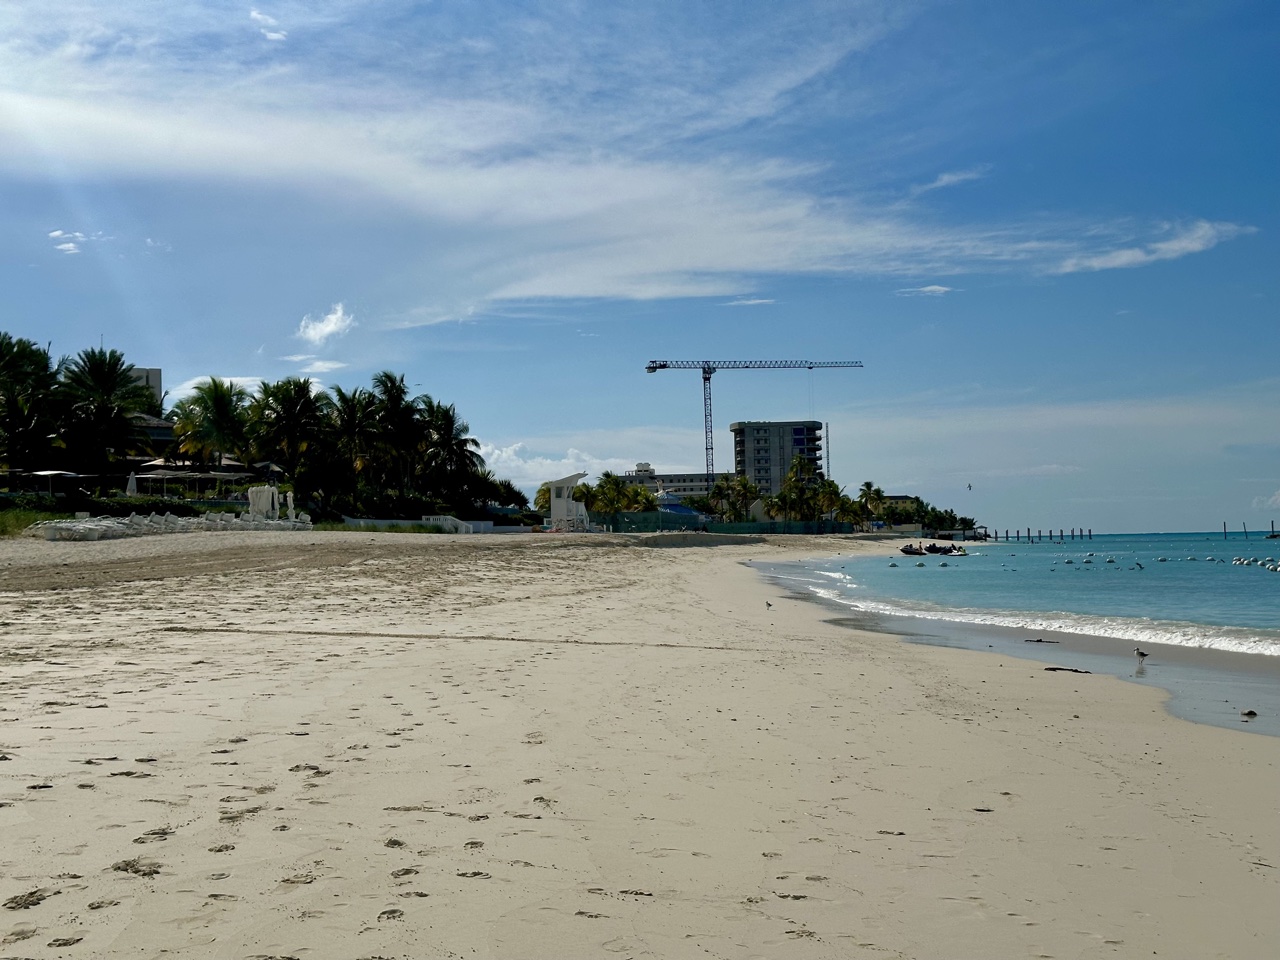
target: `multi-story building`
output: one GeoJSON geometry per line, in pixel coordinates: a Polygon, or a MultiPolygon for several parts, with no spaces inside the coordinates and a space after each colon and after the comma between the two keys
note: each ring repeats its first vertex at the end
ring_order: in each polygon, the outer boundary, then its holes
{"type": "Polygon", "coordinates": [[[823,477],[822,452],[822,424],[816,421],[761,422],[734,422],[730,426],[734,439],[734,468],[737,475],[748,477],[759,489],[762,496],[776,495],[781,489],[783,480],[796,456],[803,456],[812,467],[816,476],[823,477]]]}
{"type": "Polygon", "coordinates": [[[134,366],[132,372],[134,382],[150,389],[153,393],[158,404],[163,402],[162,373],[161,368],[145,368],[134,366]]]}
{"type": "Polygon", "coordinates": [[[644,486],[655,495],[661,490],[678,497],[697,496],[705,496],[709,490],[705,473],[667,474],[657,474],[648,462],[636,463],[636,469],[632,471],[625,471],[622,478],[625,482],[644,486]]]}

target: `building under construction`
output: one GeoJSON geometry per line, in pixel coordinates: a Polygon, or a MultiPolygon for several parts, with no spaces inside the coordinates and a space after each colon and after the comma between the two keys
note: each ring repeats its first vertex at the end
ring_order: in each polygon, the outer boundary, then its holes
{"type": "Polygon", "coordinates": [[[759,489],[762,496],[776,495],[781,489],[784,479],[796,456],[802,456],[810,465],[815,476],[820,478],[824,477],[822,455],[822,423],[815,421],[796,421],[776,422],[747,421],[731,423],[730,427],[734,438],[734,474],[748,477],[759,489]]]}

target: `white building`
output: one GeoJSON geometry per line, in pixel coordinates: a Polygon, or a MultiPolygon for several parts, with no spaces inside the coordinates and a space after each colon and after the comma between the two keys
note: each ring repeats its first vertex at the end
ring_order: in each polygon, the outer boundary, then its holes
{"type": "Polygon", "coordinates": [[[676,474],[657,474],[648,462],[639,462],[634,471],[625,471],[622,478],[626,483],[643,486],[656,496],[660,490],[679,498],[690,496],[704,496],[710,491],[705,472],[676,474]]]}

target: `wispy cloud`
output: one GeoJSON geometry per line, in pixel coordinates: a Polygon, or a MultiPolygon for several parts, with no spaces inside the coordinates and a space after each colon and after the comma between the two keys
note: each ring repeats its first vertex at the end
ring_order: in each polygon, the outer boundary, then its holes
{"type": "Polygon", "coordinates": [[[275,29],[280,25],[276,19],[255,9],[251,9],[249,16],[255,23],[259,25],[261,34],[267,39],[273,41],[280,41],[287,38],[287,31],[275,29]]]}
{"type": "Polygon", "coordinates": [[[309,374],[323,375],[349,366],[349,364],[340,361],[326,360],[317,360],[303,367],[302,372],[309,374]]]}
{"type": "Polygon", "coordinates": [[[316,355],[312,354],[291,354],[280,357],[282,361],[293,363],[301,363],[316,359],[316,355]]]}
{"type": "Polygon", "coordinates": [[[929,183],[917,185],[910,188],[909,196],[914,198],[929,192],[984,178],[990,171],[990,165],[981,165],[969,169],[942,173],[929,183]]]}
{"type": "Polygon", "coordinates": [[[1081,254],[1065,258],[1055,272],[1062,273],[1138,267],[1161,261],[1176,259],[1211,249],[1220,243],[1256,231],[1253,227],[1230,223],[1197,220],[1189,224],[1166,224],[1160,231],[1169,236],[1165,239],[1095,254],[1081,254]]]}
{"type": "Polygon", "coordinates": [[[47,237],[54,242],[53,248],[59,252],[68,255],[81,253],[86,243],[110,241],[116,239],[100,231],[88,235],[79,231],[68,231],[60,229],[55,229],[47,233],[47,237]]]}
{"type": "Polygon", "coordinates": [[[1252,505],[1255,510],[1280,510],[1280,490],[1278,490],[1269,496],[1263,496],[1254,498],[1252,505]]]}
{"type": "Polygon", "coordinates": [[[756,306],[773,304],[777,301],[773,299],[755,298],[738,298],[721,304],[723,306],[737,307],[742,306],[756,306]]]}
{"type": "MultiPolygon", "coordinates": [[[[0,33],[16,39],[2,47],[11,82],[0,95],[0,164],[17,175],[48,176],[52,157],[79,176],[268,185],[327,202],[338,194],[377,214],[392,212],[422,234],[449,236],[449,251],[427,269],[413,326],[455,318],[508,301],[539,298],[739,297],[755,278],[781,275],[950,276],[974,271],[1048,273],[1135,266],[1199,252],[1249,229],[1214,222],[1171,236],[1168,226],[1081,222],[1069,215],[1037,222],[938,223],[886,197],[881,184],[853,179],[836,197],[823,187],[827,168],[779,142],[736,148],[736,136],[757,121],[794,116],[794,105],[814,83],[843,83],[838,68],[875,47],[913,16],[910,6],[871,0],[796,9],[770,6],[768,19],[725,15],[714,22],[714,43],[703,20],[654,32],[648,15],[625,5],[540,5],[536,14],[476,20],[436,9],[412,19],[341,0],[290,7],[290,27],[308,32],[308,50],[274,44],[269,63],[241,17],[227,23],[197,6],[160,23],[150,3],[89,5],[52,32],[34,9],[0,14],[0,33]],[[360,63],[355,78],[337,72],[336,64],[360,63]],[[724,147],[704,147],[713,133],[724,147]]],[[[987,166],[943,172],[908,191],[917,196],[982,178],[987,166]]],[[[274,15],[253,7],[249,22],[266,36],[284,33],[274,15]]]]}
{"type": "Polygon", "coordinates": [[[929,296],[936,297],[943,296],[955,290],[955,288],[941,285],[934,284],[912,288],[907,288],[896,290],[895,294],[899,296],[929,296]]]}
{"type": "Polygon", "coordinates": [[[346,312],[342,303],[336,303],[325,316],[316,318],[308,314],[302,319],[296,333],[297,337],[315,346],[321,346],[331,338],[345,334],[357,324],[354,317],[346,312]]]}

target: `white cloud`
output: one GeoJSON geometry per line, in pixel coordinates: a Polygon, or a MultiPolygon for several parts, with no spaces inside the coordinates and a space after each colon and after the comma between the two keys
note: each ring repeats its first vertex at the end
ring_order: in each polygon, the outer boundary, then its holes
{"type": "MultiPolygon", "coordinates": [[[[70,178],[130,178],[282,186],[329,200],[338,195],[375,214],[388,209],[426,234],[450,236],[449,260],[422,295],[422,323],[527,298],[737,296],[768,275],[942,276],[974,271],[1068,272],[1178,256],[1160,226],[1139,229],[1072,220],[939,225],[884,197],[881,183],[850,181],[837,199],[823,187],[830,170],[770,142],[740,151],[682,148],[713,133],[737,133],[754,121],[792,114],[807,85],[845,82],[840,68],[913,16],[909,6],[863,0],[820,7],[778,7],[762,30],[756,18],[721,15],[708,35],[706,17],[657,32],[630,4],[594,5],[588,18],[570,5],[540,5],[536,14],[465,23],[475,37],[438,38],[427,57],[414,42],[387,43],[386,30],[406,27],[399,15],[342,2],[290,6],[290,20],[315,43],[304,57],[282,46],[270,66],[262,66],[259,39],[238,19],[226,23],[197,3],[170,18],[156,18],[151,3],[84,5],[54,35],[37,14],[18,10],[0,23],[15,40],[3,47],[10,82],[0,94],[0,165],[15,175],[49,176],[52,161],[70,178]],[[355,76],[336,73],[334,63],[361,63],[355,76]]],[[[986,166],[942,173],[910,190],[914,196],[981,178],[986,166]]],[[[253,7],[250,24],[265,35],[285,35],[275,17],[253,7]]],[[[1217,242],[1246,228],[1217,224],[1217,242]]]]}
{"type": "Polygon", "coordinates": [[[280,357],[282,361],[294,363],[300,363],[315,359],[316,359],[316,355],[312,354],[293,354],[280,357]]]}
{"type": "Polygon", "coordinates": [[[333,305],[329,313],[318,319],[308,315],[303,318],[295,335],[317,347],[322,345],[332,337],[343,335],[356,325],[354,317],[345,312],[342,302],[333,305]]]}
{"type": "Polygon", "coordinates": [[[942,296],[954,291],[956,288],[934,284],[913,288],[908,288],[900,289],[895,291],[896,295],[903,296],[942,296]]]}
{"type": "Polygon", "coordinates": [[[1068,273],[1144,266],[1155,262],[1174,259],[1208,250],[1220,243],[1242,235],[1256,232],[1256,228],[1230,223],[1197,220],[1188,225],[1166,225],[1161,232],[1172,235],[1165,239],[1095,254],[1082,254],[1066,258],[1054,272],[1068,273]]]}
{"type": "Polygon", "coordinates": [[[1280,510],[1280,490],[1278,490],[1270,496],[1265,496],[1254,498],[1252,506],[1256,510],[1280,510]]]}
{"type": "Polygon", "coordinates": [[[327,360],[317,360],[302,368],[302,372],[309,374],[317,374],[322,375],[348,366],[346,362],[327,360]]]}
{"type": "Polygon", "coordinates": [[[272,29],[278,27],[279,23],[276,19],[256,9],[251,9],[249,17],[260,26],[260,32],[265,39],[272,41],[281,41],[287,38],[287,31],[272,29]]]}
{"type": "Polygon", "coordinates": [[[989,165],[981,165],[965,170],[942,173],[930,183],[914,186],[909,190],[909,195],[914,198],[928,192],[980,179],[986,176],[990,169],[989,165]]]}
{"type": "MultiPolygon", "coordinates": [[[[206,382],[210,379],[210,375],[203,375],[188,379],[167,391],[169,405],[191,394],[196,386],[206,382]]],[[[217,379],[231,382],[244,388],[251,393],[255,393],[263,378],[256,376],[224,376],[212,375],[217,379]]]]}
{"type": "Polygon", "coordinates": [[[723,303],[722,306],[753,306],[775,304],[775,299],[752,298],[739,298],[723,303]]]}
{"type": "Polygon", "coordinates": [[[585,472],[592,483],[605,469],[620,474],[634,469],[637,462],[650,462],[658,472],[695,472],[702,469],[702,434],[700,430],[680,430],[644,427],[635,427],[608,431],[588,431],[570,436],[532,438],[504,445],[481,441],[480,451],[489,469],[532,493],[540,483],[578,472],[585,472]]]}
{"type": "Polygon", "coordinates": [[[76,254],[81,252],[79,246],[74,242],[66,242],[55,245],[55,249],[65,254],[76,254]]]}

